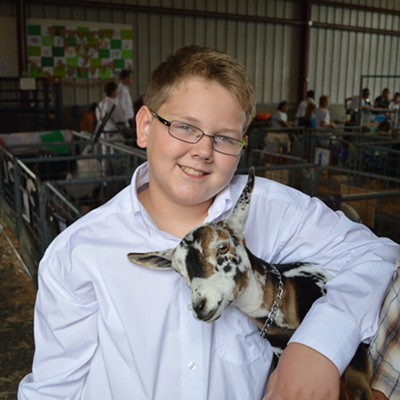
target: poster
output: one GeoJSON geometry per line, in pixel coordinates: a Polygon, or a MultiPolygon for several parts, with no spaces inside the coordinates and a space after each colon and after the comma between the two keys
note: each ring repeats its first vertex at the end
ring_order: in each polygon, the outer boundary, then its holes
{"type": "Polygon", "coordinates": [[[30,22],[27,26],[28,73],[30,77],[81,78],[92,78],[109,79],[114,77],[123,69],[131,69],[133,55],[132,42],[133,34],[131,29],[119,28],[104,28],[62,25],[47,25],[30,22]]]}

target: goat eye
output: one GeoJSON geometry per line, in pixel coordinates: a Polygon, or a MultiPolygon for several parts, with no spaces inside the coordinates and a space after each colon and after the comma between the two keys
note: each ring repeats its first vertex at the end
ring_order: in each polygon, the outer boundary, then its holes
{"type": "Polygon", "coordinates": [[[230,247],[229,243],[226,242],[221,244],[218,247],[218,253],[221,254],[225,254],[229,251],[230,247]]]}

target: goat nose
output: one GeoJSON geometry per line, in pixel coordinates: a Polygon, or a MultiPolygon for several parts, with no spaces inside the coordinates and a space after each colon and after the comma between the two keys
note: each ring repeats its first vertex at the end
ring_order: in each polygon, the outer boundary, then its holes
{"type": "Polygon", "coordinates": [[[194,304],[193,305],[193,310],[194,310],[196,314],[200,314],[203,311],[206,304],[206,299],[203,298],[194,304]]]}

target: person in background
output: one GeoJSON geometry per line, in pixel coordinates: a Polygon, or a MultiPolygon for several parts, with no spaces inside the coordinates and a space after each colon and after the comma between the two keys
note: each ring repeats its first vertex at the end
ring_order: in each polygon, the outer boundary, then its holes
{"type": "Polygon", "coordinates": [[[309,102],[306,108],[306,109],[305,115],[303,119],[304,125],[302,126],[313,129],[317,128],[316,112],[317,108],[317,104],[314,102],[309,102]]]}
{"type": "Polygon", "coordinates": [[[271,128],[286,128],[290,126],[290,124],[288,121],[288,114],[289,106],[288,108],[288,103],[285,99],[285,101],[281,101],[278,105],[276,112],[273,115],[271,119],[271,128]]]}
{"type": "MultiPolygon", "coordinates": [[[[120,105],[117,96],[117,84],[113,81],[109,81],[104,86],[104,90],[105,96],[96,109],[97,126],[96,131],[98,130],[103,123],[103,119],[107,117],[108,118],[99,137],[105,141],[122,143],[124,139],[124,132],[126,128],[124,111],[120,105]]],[[[101,171],[103,176],[108,176],[113,173],[117,173],[117,160],[101,157],[101,171]]],[[[100,145],[100,153],[104,156],[114,154],[114,149],[102,143],[100,145]]]]}
{"type": "Polygon", "coordinates": [[[39,267],[37,300],[35,307],[35,353],[32,372],[19,384],[18,400],[129,400],[134,399],[171,400],[268,400],[272,399],[309,400],[338,400],[341,375],[361,341],[367,341],[375,334],[380,306],[395,270],[395,261],[400,255],[400,246],[389,239],[376,237],[365,225],[352,222],[342,213],[336,213],[321,202],[295,189],[262,177],[256,178],[244,234],[247,245],[256,256],[272,263],[309,262],[327,270],[332,276],[325,296],[316,302],[294,334],[271,375],[272,350],[270,344],[259,335],[257,327],[235,307],[230,307],[211,325],[195,319],[190,308],[191,292],[180,275],[172,271],[162,272],[143,268],[129,262],[128,253],[164,250],[176,247],[187,233],[201,224],[221,221],[230,215],[248,177],[236,173],[242,152],[247,142],[246,131],[255,114],[255,94],[244,65],[226,53],[200,46],[184,46],[152,72],[145,103],[136,115],[138,145],[147,151],[147,162],[140,165],[134,173],[130,184],[107,203],[85,215],[57,236],[47,249],[39,267]]]}
{"type": "Polygon", "coordinates": [[[400,109],[400,92],[396,92],[393,97],[389,105],[389,110],[391,111],[390,116],[391,121],[393,130],[399,130],[400,128],[400,115],[399,117],[400,109]]]}
{"type": "Polygon", "coordinates": [[[390,90],[389,88],[384,88],[382,91],[381,95],[379,96],[375,99],[373,107],[375,108],[387,110],[389,108],[391,91],[390,90]]]}
{"type": "Polygon", "coordinates": [[[130,93],[131,79],[132,70],[122,69],[119,75],[119,81],[117,89],[117,95],[119,103],[123,110],[125,114],[125,122],[126,126],[130,129],[131,134],[135,140],[135,136],[134,134],[135,130],[134,109],[132,98],[130,93]]]}
{"type": "Polygon", "coordinates": [[[381,95],[376,98],[374,102],[373,113],[373,121],[376,122],[378,132],[389,132],[391,128],[390,114],[388,111],[391,100],[390,95],[391,97],[391,92],[389,88],[383,88],[381,95]]]}
{"type": "Polygon", "coordinates": [[[330,101],[329,96],[325,95],[322,95],[319,100],[319,107],[316,111],[315,114],[317,126],[319,128],[331,128],[335,129],[336,125],[332,122],[330,116],[329,107],[330,101]]]}
{"type": "Polygon", "coordinates": [[[372,121],[372,115],[371,111],[372,107],[372,103],[370,97],[370,92],[369,88],[363,88],[361,96],[357,95],[357,96],[350,97],[345,99],[346,109],[347,112],[350,116],[350,121],[355,124],[365,125],[372,121]]]}
{"type": "Polygon", "coordinates": [[[295,116],[297,125],[300,126],[304,126],[302,119],[303,119],[306,113],[306,109],[308,104],[312,102],[313,103],[315,103],[315,94],[314,90],[308,90],[306,94],[306,98],[300,102],[295,116]]]}
{"type": "Polygon", "coordinates": [[[102,137],[104,139],[112,141],[122,141],[123,137],[122,132],[125,126],[125,113],[118,100],[117,95],[117,84],[113,81],[109,81],[104,86],[104,91],[105,97],[100,102],[96,110],[96,117],[98,127],[103,122],[103,118],[112,111],[111,115],[103,128],[102,137]]]}
{"type": "Polygon", "coordinates": [[[91,133],[94,133],[97,125],[97,120],[96,113],[97,103],[92,103],[82,117],[82,118],[80,122],[80,131],[91,133]]]}

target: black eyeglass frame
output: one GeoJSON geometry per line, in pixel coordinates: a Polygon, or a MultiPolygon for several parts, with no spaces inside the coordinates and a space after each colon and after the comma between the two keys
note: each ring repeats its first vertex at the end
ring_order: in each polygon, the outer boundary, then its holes
{"type": "Polygon", "coordinates": [[[214,151],[225,155],[232,156],[239,156],[241,153],[247,146],[247,142],[243,139],[242,140],[236,139],[222,135],[216,135],[220,137],[225,137],[239,143],[243,146],[238,154],[234,154],[226,153],[216,149],[214,140],[215,136],[209,135],[199,128],[189,123],[184,124],[199,130],[202,134],[198,139],[198,140],[194,142],[190,142],[177,137],[173,135],[170,131],[171,124],[174,122],[182,122],[174,120],[170,121],[165,119],[152,110],[150,110],[155,118],[164,125],[168,127],[168,132],[173,138],[181,141],[186,143],[195,144],[199,142],[204,136],[208,137],[212,140],[213,146],[214,151]]]}

